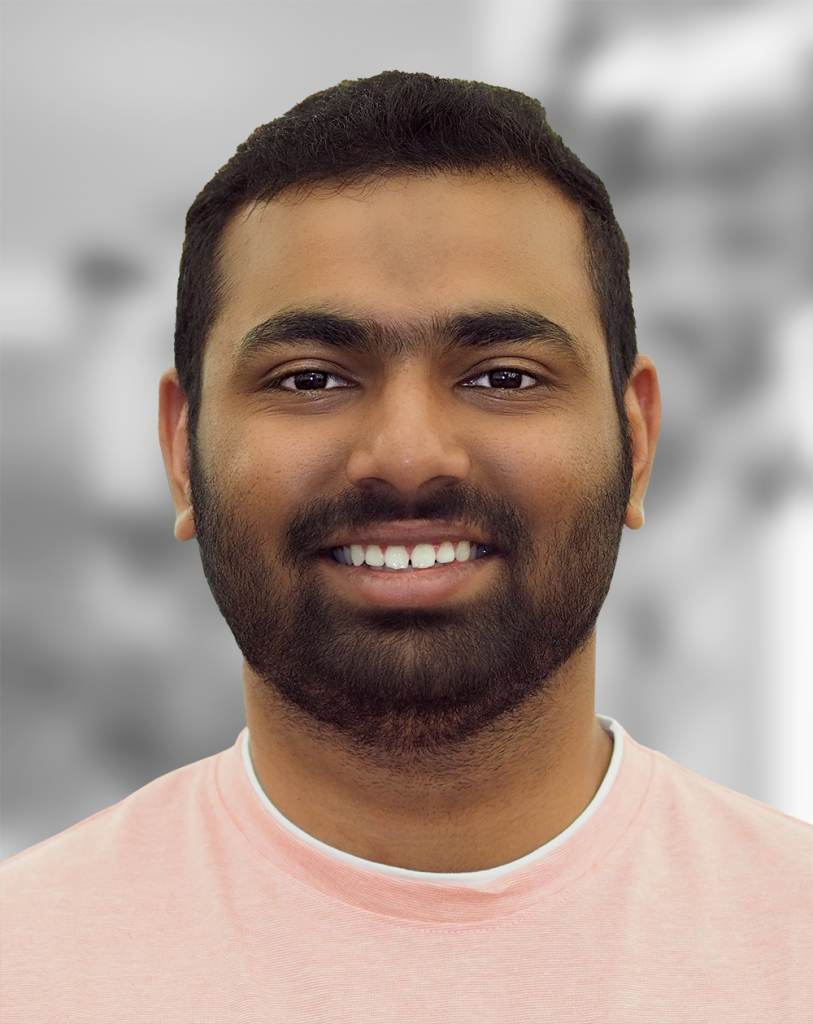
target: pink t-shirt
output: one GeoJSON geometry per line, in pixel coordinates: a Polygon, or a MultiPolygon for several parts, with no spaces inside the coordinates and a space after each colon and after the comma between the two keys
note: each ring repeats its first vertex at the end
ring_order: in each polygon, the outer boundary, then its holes
{"type": "Polygon", "coordinates": [[[375,865],[335,850],[302,833],[271,806],[254,778],[245,728],[232,748],[154,780],[118,804],[2,863],[0,1018],[4,1024],[91,1022],[102,1024],[249,1024],[565,1024],[669,1024],[803,1024],[813,1021],[813,827],[697,775],[636,742],[612,719],[598,716],[615,741],[611,766],[593,802],[563,834],[519,861],[489,871],[443,876],[375,865]]]}

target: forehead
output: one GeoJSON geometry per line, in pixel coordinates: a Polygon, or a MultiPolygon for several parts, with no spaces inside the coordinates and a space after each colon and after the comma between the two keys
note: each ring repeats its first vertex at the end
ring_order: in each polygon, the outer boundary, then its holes
{"type": "Polygon", "coordinates": [[[292,191],[267,202],[250,204],[238,211],[225,230],[220,251],[225,298],[207,348],[216,360],[234,358],[242,335],[280,310],[294,306],[326,305],[396,322],[426,321],[440,311],[513,306],[534,309],[564,327],[598,359],[605,348],[594,295],[587,271],[581,211],[552,185],[538,178],[443,173],[423,176],[397,175],[338,191],[325,185],[308,192],[292,191]]]}

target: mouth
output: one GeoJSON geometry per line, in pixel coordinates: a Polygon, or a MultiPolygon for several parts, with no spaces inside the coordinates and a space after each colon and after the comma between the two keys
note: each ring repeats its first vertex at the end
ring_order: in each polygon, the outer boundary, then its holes
{"type": "Polygon", "coordinates": [[[448,541],[402,545],[353,544],[323,549],[319,554],[347,567],[357,567],[385,573],[424,572],[451,565],[477,561],[495,553],[496,549],[488,545],[461,540],[457,542],[448,541]]]}
{"type": "Polygon", "coordinates": [[[318,558],[333,586],[345,597],[364,606],[375,605],[388,608],[409,608],[431,606],[471,592],[484,583],[500,559],[496,550],[486,545],[454,546],[452,559],[446,543],[438,545],[415,545],[413,549],[393,545],[384,550],[375,545],[364,546],[362,560],[357,545],[320,551],[318,558]],[[420,549],[427,547],[442,549],[432,552],[420,549]]]}

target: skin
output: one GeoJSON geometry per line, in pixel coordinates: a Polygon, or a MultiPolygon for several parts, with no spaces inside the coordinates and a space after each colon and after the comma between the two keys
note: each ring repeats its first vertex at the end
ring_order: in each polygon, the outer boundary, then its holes
{"type": "MultiPolygon", "coordinates": [[[[452,607],[461,628],[481,614],[490,596],[523,587],[531,599],[543,593],[552,524],[573,522],[574,510],[614,474],[621,444],[605,342],[583,261],[583,235],[578,208],[545,181],[520,177],[437,174],[393,178],[341,193],[292,194],[241,210],[226,229],[224,265],[227,272],[226,300],[206,344],[197,446],[203,470],[280,567],[274,582],[283,609],[305,582],[369,644],[377,639],[344,589],[312,561],[286,562],[286,530],[308,501],[387,492],[408,503],[457,485],[508,504],[528,542],[514,560],[498,559],[452,607]],[[577,356],[509,341],[485,352],[465,351],[442,355],[430,342],[418,355],[381,361],[319,346],[260,354],[238,369],[238,342],[249,329],[286,307],[315,303],[396,323],[488,306],[532,308],[567,329],[577,342],[577,356]],[[324,391],[314,404],[262,390],[260,381],[310,366],[358,383],[354,389],[324,391]],[[513,393],[502,402],[488,386],[464,391],[459,384],[502,366],[548,377],[554,387],[513,393]]],[[[460,872],[488,869],[526,855],[564,831],[593,800],[612,758],[612,741],[595,717],[595,630],[583,645],[513,712],[466,736],[410,734],[414,745],[362,744],[347,730],[327,728],[284,700],[275,686],[244,662],[244,694],[254,767],[263,790],[286,817],[315,838],[362,858],[421,871],[460,872]]],[[[643,506],[662,415],[657,375],[650,358],[638,355],[624,398],[632,438],[633,480],[624,522],[632,530],[644,524],[643,506]]],[[[195,537],[186,400],[173,367],[160,380],[159,433],[181,541],[195,537]]],[[[432,639],[406,629],[397,636],[399,665],[432,639]]]]}

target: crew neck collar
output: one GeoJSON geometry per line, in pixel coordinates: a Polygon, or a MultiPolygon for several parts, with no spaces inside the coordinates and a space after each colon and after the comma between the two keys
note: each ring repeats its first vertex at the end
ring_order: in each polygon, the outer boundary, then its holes
{"type": "Polygon", "coordinates": [[[245,730],[241,745],[242,760],[248,779],[261,803],[280,825],[303,842],[327,856],[357,868],[392,877],[404,878],[441,885],[463,886],[479,889],[488,888],[489,883],[511,875],[545,856],[564,843],[591,818],[610,790],[619,770],[623,754],[623,729],[615,720],[601,715],[596,715],[602,726],[613,739],[613,750],[610,763],[600,786],[591,802],[571,825],[544,845],[516,860],[488,869],[469,872],[443,873],[414,870],[372,861],[348,853],[321,841],[301,829],[284,816],[268,797],[262,788],[255,771],[251,757],[249,729],[245,730]]]}
{"type": "Polygon", "coordinates": [[[483,871],[455,873],[422,872],[369,861],[329,846],[295,826],[274,806],[262,789],[251,764],[248,728],[242,730],[234,746],[220,756],[217,771],[218,789],[229,814],[257,855],[273,862],[303,884],[368,911],[414,920],[461,924],[472,923],[516,911],[583,874],[621,835],[641,805],[653,769],[648,750],[635,744],[616,720],[598,714],[601,725],[613,738],[613,752],[608,770],[592,801],[570,826],[547,843],[518,860],[483,871]]]}

